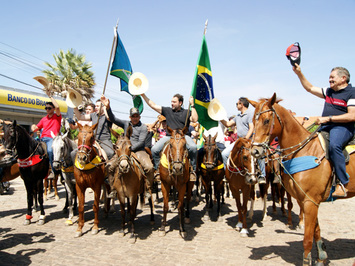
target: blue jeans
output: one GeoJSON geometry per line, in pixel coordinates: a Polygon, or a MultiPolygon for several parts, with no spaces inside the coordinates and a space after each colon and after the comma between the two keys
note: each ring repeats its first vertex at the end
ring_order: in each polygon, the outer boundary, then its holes
{"type": "Polygon", "coordinates": [[[346,170],[345,158],[342,151],[344,146],[349,142],[354,135],[354,126],[351,124],[331,124],[329,125],[322,125],[320,131],[325,131],[329,132],[329,156],[334,168],[337,177],[343,185],[348,184],[349,180],[346,170]]]}
{"type": "Polygon", "coordinates": [[[53,167],[53,150],[52,148],[53,138],[48,137],[44,137],[40,140],[46,143],[47,149],[47,153],[48,155],[51,168],[54,174],[59,174],[59,171],[55,171],[53,167]]]}
{"type": "MultiPolygon", "coordinates": [[[[160,152],[161,152],[163,148],[165,143],[170,140],[170,136],[164,136],[153,146],[151,150],[153,158],[154,163],[154,167],[157,171],[159,165],[160,159],[160,152]]],[[[197,147],[197,146],[190,136],[185,135],[186,142],[186,146],[189,154],[190,162],[192,166],[194,171],[196,170],[197,147]]]]}

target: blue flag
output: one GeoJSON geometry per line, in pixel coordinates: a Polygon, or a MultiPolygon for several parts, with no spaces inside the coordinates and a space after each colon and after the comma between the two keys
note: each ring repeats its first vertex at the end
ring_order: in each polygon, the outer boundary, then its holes
{"type": "MultiPolygon", "coordinates": [[[[119,78],[120,78],[121,91],[125,91],[131,95],[128,90],[128,85],[129,79],[133,72],[128,56],[121,40],[118,34],[115,30],[115,34],[116,46],[114,60],[113,60],[110,72],[110,74],[119,78]]],[[[133,104],[139,111],[141,114],[143,111],[143,102],[141,96],[137,95],[132,95],[133,104]]]]}

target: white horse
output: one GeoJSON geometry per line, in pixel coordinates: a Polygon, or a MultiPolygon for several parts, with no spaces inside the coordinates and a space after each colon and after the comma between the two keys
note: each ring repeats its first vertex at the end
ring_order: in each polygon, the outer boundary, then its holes
{"type": "Polygon", "coordinates": [[[73,205],[73,201],[76,194],[75,191],[75,184],[76,184],[74,176],[74,169],[72,160],[70,154],[73,150],[77,148],[77,144],[72,140],[68,138],[68,132],[63,135],[64,136],[59,135],[54,137],[52,146],[53,152],[53,168],[56,170],[61,170],[64,180],[67,196],[67,200],[69,211],[69,216],[66,222],[67,225],[73,225],[72,219],[74,216],[73,205]]]}

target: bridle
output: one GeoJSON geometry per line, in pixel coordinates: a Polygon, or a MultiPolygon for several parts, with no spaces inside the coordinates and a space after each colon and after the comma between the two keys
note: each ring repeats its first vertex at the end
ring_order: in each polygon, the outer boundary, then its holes
{"type": "MultiPolygon", "coordinates": [[[[263,148],[263,149],[267,149],[270,147],[269,144],[272,141],[271,136],[272,135],[275,124],[275,117],[276,117],[280,124],[282,130],[284,127],[280,117],[277,113],[275,109],[272,106],[271,108],[266,110],[255,113],[255,123],[253,133],[252,142],[252,146],[259,146],[263,148]],[[254,142],[254,138],[256,134],[256,125],[259,121],[260,115],[261,115],[268,112],[272,112],[272,120],[270,124],[269,134],[267,138],[264,142],[260,143],[254,142]]],[[[267,102],[268,101],[265,101],[262,105],[260,109],[261,111],[267,102]]]]}
{"type": "MultiPolygon", "coordinates": [[[[236,165],[231,157],[231,153],[230,153],[228,158],[228,162],[232,164],[233,169],[236,169],[236,172],[242,176],[249,176],[256,175],[255,170],[255,160],[253,156],[251,154],[251,149],[244,146],[242,146],[238,151],[236,156],[239,160],[237,161],[237,165],[239,161],[239,164],[243,167],[239,167],[236,165]],[[251,164],[252,168],[250,173],[249,169],[244,165],[243,161],[243,157],[242,153],[244,149],[245,150],[249,151],[250,155],[251,164]]],[[[232,173],[236,173],[230,169],[229,166],[227,166],[228,170],[232,173]]]]}
{"type": "Polygon", "coordinates": [[[213,169],[213,167],[217,166],[218,162],[218,155],[217,157],[218,148],[216,142],[214,143],[210,143],[210,139],[211,137],[209,134],[209,141],[204,143],[204,147],[208,146],[207,147],[207,150],[205,147],[205,153],[206,153],[203,158],[203,162],[207,167],[207,165],[211,165],[213,169]],[[207,152],[210,154],[213,147],[215,148],[214,150],[213,157],[212,156],[208,156],[210,157],[209,160],[211,157],[215,160],[213,162],[207,161],[205,161],[209,158],[206,158],[207,152]]]}
{"type": "Polygon", "coordinates": [[[86,158],[89,159],[90,157],[91,151],[92,153],[93,147],[91,146],[89,146],[85,144],[86,137],[88,133],[86,132],[84,133],[83,134],[83,142],[82,144],[78,146],[78,153],[80,153],[86,155],[86,158]]]}
{"type": "MultiPolygon", "coordinates": [[[[184,165],[184,160],[186,163],[186,158],[189,156],[186,148],[183,155],[182,154],[182,158],[180,161],[179,158],[181,157],[180,154],[180,150],[178,149],[176,149],[176,157],[178,160],[174,160],[174,157],[172,153],[172,143],[170,139],[169,144],[168,157],[167,159],[168,163],[169,175],[172,175],[170,164],[171,165],[179,164],[184,165]]],[[[186,139],[184,135],[176,135],[172,136],[171,135],[171,139],[174,139],[177,145],[178,144],[179,144],[182,139],[186,139]]],[[[183,145],[186,147],[186,143],[183,145]]]]}

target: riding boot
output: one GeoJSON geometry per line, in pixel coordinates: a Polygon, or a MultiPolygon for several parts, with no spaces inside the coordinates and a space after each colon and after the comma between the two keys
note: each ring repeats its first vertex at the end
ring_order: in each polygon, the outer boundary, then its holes
{"type": "Polygon", "coordinates": [[[264,176],[263,175],[259,175],[258,178],[258,183],[261,184],[266,184],[266,180],[264,176]]]}
{"type": "Polygon", "coordinates": [[[197,179],[196,174],[192,167],[190,167],[190,181],[195,182],[197,179]]]}

